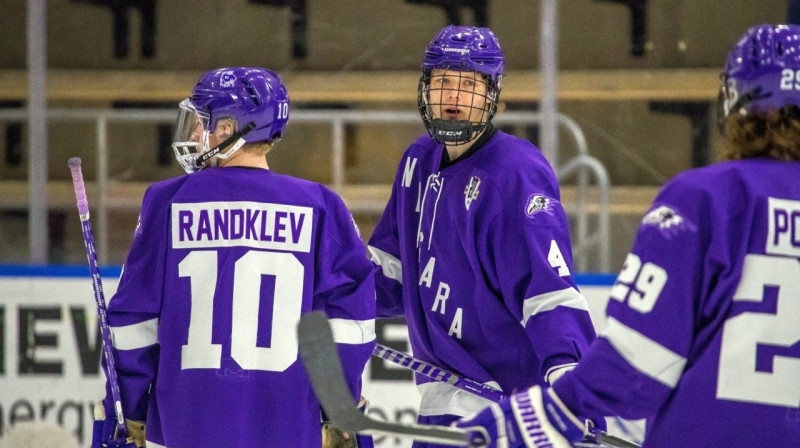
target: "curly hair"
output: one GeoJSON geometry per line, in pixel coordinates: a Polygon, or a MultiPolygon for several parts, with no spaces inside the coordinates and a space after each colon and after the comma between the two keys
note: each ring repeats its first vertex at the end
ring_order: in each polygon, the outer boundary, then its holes
{"type": "Polygon", "coordinates": [[[781,160],[800,160],[800,108],[793,106],[765,112],[757,112],[744,115],[739,114],[731,115],[726,121],[723,128],[723,147],[722,156],[723,160],[737,160],[760,157],[766,157],[781,160]]]}

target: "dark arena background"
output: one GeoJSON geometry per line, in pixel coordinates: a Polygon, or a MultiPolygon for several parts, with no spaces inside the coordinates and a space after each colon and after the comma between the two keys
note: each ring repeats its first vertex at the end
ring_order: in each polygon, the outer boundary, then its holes
{"type": "MultiPolygon", "coordinates": [[[[144,191],[153,182],[183,174],[171,147],[178,102],[188,96],[201,72],[223,66],[267,67],[279,73],[289,90],[292,110],[285,137],[269,155],[272,170],[329,185],[345,200],[366,242],[387,202],[398,163],[406,146],[425,131],[416,106],[422,54],[434,33],[448,23],[491,27],[505,52],[506,68],[495,125],[540,147],[560,178],[562,202],[569,215],[577,282],[589,302],[593,323],[602,330],[606,298],[631,246],[637,226],[661,186],[680,171],[716,162],[719,143],[715,110],[721,69],[730,46],[747,28],[760,23],[799,23],[798,0],[693,1],[689,0],[193,0],[7,0],[3,2],[0,62],[0,447],[17,446],[10,436],[16,428],[65,429],[64,446],[89,446],[93,404],[104,394],[98,321],[67,159],[81,156],[106,299],[112,297],[132,239],[144,191]]],[[[390,421],[415,422],[419,400],[410,372],[374,357],[364,373],[364,394],[371,401],[370,415],[390,421]]],[[[377,321],[377,341],[401,351],[411,350],[403,320],[377,321]]],[[[642,438],[643,422],[609,421],[609,430],[634,440],[642,438]]],[[[409,447],[410,441],[386,436],[375,439],[378,447],[409,447]]]]}

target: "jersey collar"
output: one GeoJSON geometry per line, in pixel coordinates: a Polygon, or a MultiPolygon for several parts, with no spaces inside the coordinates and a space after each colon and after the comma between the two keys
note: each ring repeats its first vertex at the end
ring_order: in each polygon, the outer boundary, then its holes
{"type": "Polygon", "coordinates": [[[453,160],[451,160],[445,146],[443,149],[440,166],[440,171],[457,163],[468,158],[474,154],[488,142],[496,133],[498,129],[494,127],[491,122],[487,124],[485,131],[482,134],[473,144],[469,149],[453,160]]]}

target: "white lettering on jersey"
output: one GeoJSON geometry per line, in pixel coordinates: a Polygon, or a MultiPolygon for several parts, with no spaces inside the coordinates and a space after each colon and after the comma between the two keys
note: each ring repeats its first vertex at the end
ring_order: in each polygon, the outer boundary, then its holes
{"type": "Polygon", "coordinates": [[[662,267],[650,262],[642,264],[640,257],[633,253],[629,253],[614,286],[611,291],[611,298],[624,303],[627,297],[629,307],[641,313],[648,313],[652,310],[668,279],[668,274],[662,267]]]}
{"type": "Polygon", "coordinates": [[[462,328],[463,324],[462,319],[462,308],[457,308],[457,309],[449,330],[448,332],[448,336],[452,336],[455,335],[458,339],[462,339],[462,328]]]}
{"type": "Polygon", "coordinates": [[[450,288],[448,284],[443,282],[440,282],[432,309],[435,313],[441,302],[441,306],[439,312],[443,315],[445,314],[445,310],[446,300],[449,298],[450,288]]]}
{"type": "Polygon", "coordinates": [[[424,269],[419,281],[420,286],[424,284],[426,287],[430,288],[436,259],[432,256],[428,261],[424,269]]]}
{"type": "Polygon", "coordinates": [[[762,347],[777,347],[786,348],[796,346],[800,341],[800,328],[797,324],[797,317],[800,313],[800,304],[797,294],[800,289],[800,266],[795,259],[778,256],[747,254],[744,259],[741,279],[733,296],[733,302],[764,303],[767,299],[766,286],[777,287],[777,302],[772,311],[747,311],[730,318],[724,323],[719,358],[719,371],[717,383],[717,398],[736,401],[797,408],[800,398],[800,358],[788,350],[780,354],[773,354],[769,369],[763,369],[759,364],[762,347]]]}
{"type": "Polygon", "coordinates": [[[171,225],[172,247],[178,249],[211,248],[239,246],[297,252],[310,252],[313,212],[312,208],[282,204],[241,201],[228,202],[174,203],[171,208],[171,225]]]}
{"type": "Polygon", "coordinates": [[[419,213],[421,209],[422,189],[422,187],[421,182],[418,182],[418,194],[417,201],[415,209],[415,212],[419,213]]]}
{"type": "Polygon", "coordinates": [[[414,168],[417,162],[417,158],[412,158],[408,157],[410,158],[406,158],[406,163],[404,168],[404,172],[401,183],[402,186],[407,188],[410,187],[412,181],[414,168]]]}
{"type": "Polygon", "coordinates": [[[768,220],[769,226],[766,244],[766,254],[785,255],[796,257],[800,257],[800,201],[780,199],[770,197],[768,200],[768,220]]]}
{"type": "Polygon", "coordinates": [[[551,243],[548,255],[548,261],[551,267],[558,269],[559,276],[569,276],[570,272],[563,257],[561,252],[556,243],[555,240],[551,240],[551,243]]]}
{"type": "MultiPolygon", "coordinates": [[[[231,356],[243,369],[282,372],[296,361],[298,354],[298,341],[295,329],[300,319],[303,291],[304,267],[292,253],[250,250],[239,258],[234,264],[231,318],[230,349],[231,356]],[[272,275],[275,279],[275,289],[272,321],[269,325],[259,321],[259,305],[261,289],[261,280],[264,275],[272,275]],[[270,347],[257,347],[258,328],[271,328],[270,347]]],[[[179,277],[189,277],[191,286],[191,309],[187,341],[181,351],[181,369],[220,369],[223,344],[212,342],[215,291],[217,285],[218,263],[217,252],[212,250],[196,250],[190,252],[178,265],[179,277]]]]}

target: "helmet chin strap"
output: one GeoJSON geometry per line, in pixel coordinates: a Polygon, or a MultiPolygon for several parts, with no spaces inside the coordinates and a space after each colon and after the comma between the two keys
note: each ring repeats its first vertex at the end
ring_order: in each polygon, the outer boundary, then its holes
{"type": "Polygon", "coordinates": [[[234,133],[228,138],[210,150],[206,152],[196,159],[195,163],[198,168],[202,167],[205,162],[214,157],[220,155],[221,150],[232,144],[233,145],[229,152],[235,152],[246,143],[243,137],[255,128],[255,122],[250,122],[240,130],[234,133]]]}
{"type": "Polygon", "coordinates": [[[744,108],[749,105],[752,101],[767,98],[772,94],[770,93],[763,94],[761,87],[757,87],[741,95],[736,101],[731,104],[725,104],[730,100],[717,100],[723,102],[723,110],[722,114],[718,119],[718,126],[721,134],[724,131],[725,122],[730,115],[735,114],[739,114],[746,115],[748,111],[744,108]]]}
{"type": "Polygon", "coordinates": [[[459,121],[450,121],[441,119],[433,118],[431,124],[436,139],[444,143],[464,143],[470,141],[476,132],[480,132],[485,128],[485,124],[476,125],[467,120],[459,121]]]}
{"type": "Polygon", "coordinates": [[[752,101],[766,98],[771,95],[770,93],[762,94],[761,87],[757,87],[752,90],[747,92],[741,96],[738,100],[728,107],[728,114],[737,113],[752,101]]]}

